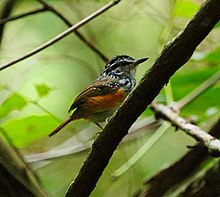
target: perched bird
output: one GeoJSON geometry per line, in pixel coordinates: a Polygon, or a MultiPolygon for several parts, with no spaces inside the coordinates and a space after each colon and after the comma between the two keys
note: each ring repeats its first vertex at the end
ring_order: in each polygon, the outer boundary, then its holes
{"type": "Polygon", "coordinates": [[[136,66],[146,61],[148,58],[133,59],[133,58],[127,55],[120,55],[111,59],[105,66],[99,77],[87,88],[80,94],[76,98],[70,107],[69,112],[76,110],[69,117],[49,134],[50,137],[54,135],[61,130],[61,129],[72,121],[83,118],[90,120],[100,127],[99,122],[104,122],[107,118],[111,116],[120,105],[135,86],[136,84],[135,76],[136,70],[136,66]]]}

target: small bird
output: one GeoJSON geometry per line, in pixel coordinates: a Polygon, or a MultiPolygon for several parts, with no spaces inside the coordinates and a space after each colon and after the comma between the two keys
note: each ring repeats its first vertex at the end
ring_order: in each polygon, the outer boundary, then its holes
{"type": "Polygon", "coordinates": [[[109,117],[113,115],[116,110],[135,86],[136,84],[135,76],[136,70],[136,66],[144,62],[148,59],[147,57],[138,59],[135,59],[127,55],[118,55],[110,60],[105,66],[99,77],[87,88],[78,95],[72,104],[68,112],[75,110],[69,117],[49,134],[49,138],[57,133],[64,127],[72,121],[83,118],[90,120],[100,127],[99,122],[103,122],[109,117]]]}

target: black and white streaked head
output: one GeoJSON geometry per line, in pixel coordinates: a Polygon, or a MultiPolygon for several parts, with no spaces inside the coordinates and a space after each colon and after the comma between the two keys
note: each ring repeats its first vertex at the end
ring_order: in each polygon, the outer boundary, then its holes
{"type": "Polygon", "coordinates": [[[149,58],[145,58],[135,59],[127,55],[118,55],[110,60],[105,66],[99,78],[99,79],[108,78],[112,78],[117,80],[119,84],[120,85],[126,89],[128,91],[130,91],[136,84],[135,76],[136,70],[137,65],[138,65],[146,61],[149,58]]]}

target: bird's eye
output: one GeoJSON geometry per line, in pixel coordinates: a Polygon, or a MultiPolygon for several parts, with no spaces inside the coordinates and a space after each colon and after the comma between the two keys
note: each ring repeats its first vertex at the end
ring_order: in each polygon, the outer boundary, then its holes
{"type": "Polygon", "coordinates": [[[116,68],[115,71],[117,73],[121,73],[121,69],[120,68],[116,68]]]}
{"type": "Polygon", "coordinates": [[[124,61],[119,61],[117,62],[113,64],[112,64],[110,68],[112,69],[110,70],[114,70],[114,72],[119,74],[120,73],[122,72],[122,67],[126,67],[124,66],[128,65],[128,62],[124,61]]]}
{"type": "Polygon", "coordinates": [[[125,66],[129,64],[128,63],[124,61],[122,63],[121,61],[121,66],[125,66]]]}

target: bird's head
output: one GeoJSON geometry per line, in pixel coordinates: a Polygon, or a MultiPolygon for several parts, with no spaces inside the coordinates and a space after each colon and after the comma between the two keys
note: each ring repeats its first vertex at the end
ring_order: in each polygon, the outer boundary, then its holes
{"type": "Polygon", "coordinates": [[[136,70],[137,65],[138,65],[146,61],[149,58],[145,58],[135,59],[127,55],[118,55],[113,58],[106,64],[102,73],[103,76],[117,76],[119,77],[125,75],[134,75],[136,70]]]}

